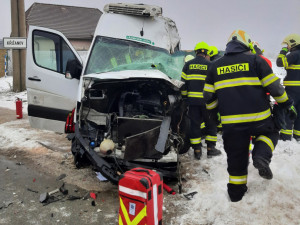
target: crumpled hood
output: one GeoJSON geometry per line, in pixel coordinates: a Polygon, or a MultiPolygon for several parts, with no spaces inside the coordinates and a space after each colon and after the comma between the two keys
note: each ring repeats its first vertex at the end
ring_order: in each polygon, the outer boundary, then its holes
{"type": "Polygon", "coordinates": [[[226,55],[234,53],[239,53],[243,52],[251,50],[250,49],[244,45],[236,41],[230,41],[226,46],[225,55],[226,55]]]}
{"type": "Polygon", "coordinates": [[[96,74],[91,74],[85,75],[84,74],[83,79],[90,78],[94,78],[102,80],[115,80],[113,79],[119,80],[137,78],[141,78],[150,79],[148,78],[157,79],[162,79],[169,82],[175,86],[179,88],[182,86],[183,82],[178,80],[172,79],[170,79],[167,75],[160,71],[155,69],[150,69],[148,70],[128,70],[120,71],[108,72],[96,74]]]}

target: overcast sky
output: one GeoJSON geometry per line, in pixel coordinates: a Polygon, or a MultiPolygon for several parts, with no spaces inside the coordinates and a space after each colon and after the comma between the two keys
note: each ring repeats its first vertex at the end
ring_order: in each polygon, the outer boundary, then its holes
{"type": "MultiPolygon", "coordinates": [[[[246,31],[252,39],[258,42],[265,51],[266,55],[278,53],[281,48],[281,43],[285,36],[291,33],[296,33],[300,34],[300,0],[127,0],[123,1],[117,0],[25,0],[25,11],[35,2],[54,4],[79,6],[97,8],[103,11],[103,6],[108,3],[113,2],[141,3],[157,5],[163,7],[163,15],[174,20],[178,28],[179,33],[181,37],[181,49],[193,49],[197,42],[205,41],[210,45],[215,45],[220,49],[224,49],[228,38],[234,29],[242,29],[246,31]]],[[[1,20],[0,38],[10,36],[11,29],[10,18],[10,0],[0,0],[1,4],[0,10],[1,20]]]]}

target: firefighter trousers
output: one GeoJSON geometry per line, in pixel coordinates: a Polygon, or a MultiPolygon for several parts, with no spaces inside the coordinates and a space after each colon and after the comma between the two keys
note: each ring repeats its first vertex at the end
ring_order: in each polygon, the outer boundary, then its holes
{"type": "Polygon", "coordinates": [[[295,108],[296,108],[297,113],[297,117],[295,121],[290,120],[290,119],[287,114],[286,117],[286,119],[285,117],[286,123],[286,129],[282,129],[280,132],[280,139],[285,140],[291,140],[292,136],[293,137],[298,141],[300,141],[300,87],[287,87],[286,89],[287,95],[288,93],[289,98],[293,99],[295,108]]]}
{"type": "Polygon", "coordinates": [[[204,130],[201,130],[201,123],[203,122],[205,123],[205,139],[206,144],[210,147],[212,147],[216,145],[217,137],[217,124],[213,121],[209,119],[206,107],[205,105],[190,105],[189,108],[188,115],[191,123],[190,124],[190,134],[189,134],[192,147],[195,149],[202,146],[201,143],[201,138],[204,134],[202,134],[204,130]]]}
{"type": "Polygon", "coordinates": [[[254,147],[252,152],[252,156],[253,160],[256,158],[261,158],[270,163],[272,157],[272,153],[277,143],[279,137],[279,133],[276,129],[271,117],[262,123],[258,123],[256,122],[250,125],[246,125],[234,126],[237,128],[223,126],[223,134],[224,148],[227,155],[227,163],[228,165],[227,170],[229,174],[228,193],[232,201],[237,201],[241,200],[244,194],[247,190],[247,185],[248,167],[250,154],[249,151],[250,138],[254,136],[254,147]]]}

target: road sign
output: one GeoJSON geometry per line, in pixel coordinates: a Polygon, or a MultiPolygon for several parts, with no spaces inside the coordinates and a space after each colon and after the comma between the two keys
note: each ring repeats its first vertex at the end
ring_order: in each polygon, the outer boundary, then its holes
{"type": "Polygon", "coordinates": [[[4,37],[6,38],[3,38],[3,44],[4,48],[11,49],[26,49],[27,45],[27,39],[22,37],[18,37],[8,38],[4,37]]]}

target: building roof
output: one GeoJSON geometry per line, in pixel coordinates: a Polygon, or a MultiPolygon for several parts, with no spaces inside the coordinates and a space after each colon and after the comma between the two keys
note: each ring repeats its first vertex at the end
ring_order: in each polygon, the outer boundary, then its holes
{"type": "Polygon", "coordinates": [[[26,12],[26,24],[44,27],[57,30],[61,32],[69,39],[92,39],[93,35],[99,19],[102,13],[99,9],[93,8],[78,7],[62,5],[48,4],[38,3],[34,3],[26,12]]]}

